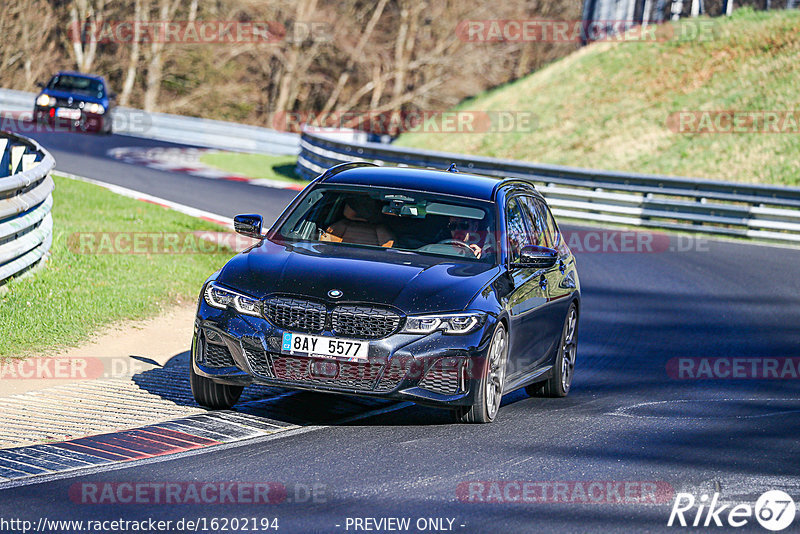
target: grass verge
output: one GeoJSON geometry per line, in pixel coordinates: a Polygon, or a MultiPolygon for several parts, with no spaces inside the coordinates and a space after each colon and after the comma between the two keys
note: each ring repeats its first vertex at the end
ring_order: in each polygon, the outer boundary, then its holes
{"type": "Polygon", "coordinates": [[[307,182],[299,178],[295,172],[297,161],[297,156],[282,156],[263,154],[227,152],[220,152],[214,151],[205,153],[200,157],[200,161],[207,165],[218,169],[252,178],[263,178],[305,185],[307,182]]]}
{"type": "MultiPolygon", "coordinates": [[[[194,301],[205,278],[224,264],[234,254],[224,249],[209,253],[81,254],[75,240],[82,234],[99,232],[152,233],[175,232],[182,236],[194,231],[221,231],[219,226],[168,209],[120,196],[94,185],[55,176],[56,188],[53,212],[54,234],[51,257],[44,267],[31,275],[8,281],[0,298],[0,357],[12,357],[43,352],[82,342],[100,328],[122,320],[144,319],[156,315],[171,305],[194,301]]],[[[182,240],[183,250],[192,251],[189,240],[182,240]]]]}
{"type": "Polygon", "coordinates": [[[669,115],[685,111],[773,111],[798,114],[798,80],[800,76],[800,13],[796,10],[757,11],[741,7],[732,17],[700,18],[662,25],[657,30],[663,41],[599,43],[584,48],[528,76],[461,103],[457,110],[531,112],[536,119],[533,128],[519,127],[506,132],[452,133],[411,133],[402,135],[396,143],[401,146],[425,148],[435,146],[437,150],[583,167],[698,177],[742,182],[800,185],[800,136],[794,127],[787,133],[677,133],[668,123],[669,115]],[[701,29],[703,39],[680,38],[697,32],[701,29]]]}

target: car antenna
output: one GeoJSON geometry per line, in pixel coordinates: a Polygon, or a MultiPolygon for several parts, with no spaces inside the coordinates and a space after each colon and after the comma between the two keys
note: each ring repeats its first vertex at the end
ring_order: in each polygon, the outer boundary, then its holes
{"type": "Polygon", "coordinates": [[[456,163],[454,162],[449,166],[448,171],[448,172],[457,173],[459,172],[456,166],[456,163]]]}

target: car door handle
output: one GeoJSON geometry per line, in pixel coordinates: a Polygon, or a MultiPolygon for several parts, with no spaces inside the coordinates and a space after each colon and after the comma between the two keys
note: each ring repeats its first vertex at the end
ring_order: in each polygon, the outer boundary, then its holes
{"type": "Polygon", "coordinates": [[[548,282],[547,279],[543,273],[540,277],[539,283],[539,287],[543,290],[545,290],[547,286],[548,282]]]}

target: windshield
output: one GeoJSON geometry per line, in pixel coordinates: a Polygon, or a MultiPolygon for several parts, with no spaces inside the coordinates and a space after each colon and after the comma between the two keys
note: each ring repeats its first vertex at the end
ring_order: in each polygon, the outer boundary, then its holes
{"type": "Polygon", "coordinates": [[[428,193],[377,188],[362,189],[339,186],[320,186],[310,192],[288,217],[277,232],[277,236],[289,240],[336,243],[377,248],[387,248],[475,261],[495,263],[497,251],[493,204],[428,193]]]}
{"type": "Polygon", "coordinates": [[[104,97],[104,87],[101,81],[80,76],[66,75],[55,75],[48,84],[48,89],[62,90],[60,91],[81,93],[98,98],[104,97]]]}

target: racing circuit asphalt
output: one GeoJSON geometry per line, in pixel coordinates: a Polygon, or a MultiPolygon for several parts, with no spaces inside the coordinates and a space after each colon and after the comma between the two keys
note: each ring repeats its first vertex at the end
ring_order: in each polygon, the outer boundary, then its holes
{"type": "MultiPolygon", "coordinates": [[[[0,517],[67,519],[165,519],[231,517],[278,517],[282,532],[354,532],[346,518],[410,517],[412,529],[419,518],[451,518],[455,532],[632,532],[686,530],[666,527],[673,498],[656,505],[633,503],[480,503],[458,498],[459,483],[471,481],[605,482],[650,481],[698,496],[718,490],[726,502],[754,502],[763,491],[779,489],[800,498],[800,378],[678,380],[669,375],[666,362],[680,357],[797,357],[800,344],[800,250],[722,241],[683,240],[688,250],[651,253],[592,253],[576,251],[583,296],[576,375],[567,399],[530,398],[520,391],[507,394],[497,422],[482,426],[450,424],[444,412],[415,406],[377,405],[379,413],[330,426],[324,416],[346,401],[340,397],[306,393],[277,398],[249,411],[273,418],[289,412],[297,422],[308,424],[304,431],[119,468],[0,491],[0,517]],[[290,488],[318,485],[316,502],[299,498],[290,491],[287,502],[273,505],[85,505],[69,500],[69,488],[80,482],[164,482],[201,481],[281,482],[290,488]]],[[[108,149],[120,146],[169,146],[163,143],[115,135],[107,137],[45,134],[34,136],[56,157],[57,169],[116,184],[226,216],[255,211],[272,221],[296,192],[168,173],[118,162],[104,155],[108,149]]],[[[764,531],[753,519],[742,531],[764,531]]]]}

